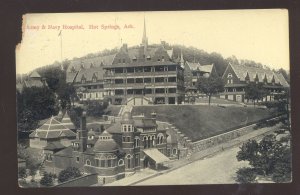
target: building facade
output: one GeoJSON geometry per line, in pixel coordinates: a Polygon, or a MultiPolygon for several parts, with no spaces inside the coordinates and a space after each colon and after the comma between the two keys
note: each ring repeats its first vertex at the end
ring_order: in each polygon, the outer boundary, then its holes
{"type": "Polygon", "coordinates": [[[74,84],[78,96],[81,101],[94,100],[101,100],[106,96],[112,104],[130,104],[134,105],[157,104],[177,104],[182,102],[184,98],[184,66],[177,62],[173,57],[173,49],[167,48],[166,42],[161,42],[161,44],[156,46],[149,46],[146,34],[146,26],[144,23],[144,32],[141,45],[133,48],[128,48],[126,43],[114,54],[105,56],[73,61],[69,66],[67,72],[67,83],[74,84]]]}
{"type": "Polygon", "coordinates": [[[44,164],[45,170],[49,172],[58,173],[62,170],[68,167],[76,167],[85,173],[94,173],[98,174],[98,181],[104,183],[108,183],[125,177],[134,173],[139,170],[147,167],[156,168],[163,165],[164,162],[169,161],[168,155],[167,140],[172,140],[172,150],[177,149],[175,139],[166,133],[167,129],[158,128],[156,121],[156,116],[155,112],[150,119],[143,116],[136,117],[132,117],[129,112],[125,112],[121,119],[117,120],[104,131],[99,130],[87,129],[85,115],[83,114],[81,121],[81,126],[76,135],[76,139],[72,141],[71,145],[58,149],[47,147],[44,148],[45,160],[44,164]]]}
{"type": "Polygon", "coordinates": [[[222,77],[225,84],[225,92],[220,94],[220,97],[226,99],[241,102],[246,102],[245,93],[245,87],[250,83],[261,83],[265,86],[263,87],[268,90],[269,94],[260,101],[273,101],[276,95],[282,94],[284,88],[288,88],[290,86],[285,79],[282,74],[276,73],[270,70],[264,69],[262,68],[252,67],[241,65],[229,64],[226,69],[222,77]]]}

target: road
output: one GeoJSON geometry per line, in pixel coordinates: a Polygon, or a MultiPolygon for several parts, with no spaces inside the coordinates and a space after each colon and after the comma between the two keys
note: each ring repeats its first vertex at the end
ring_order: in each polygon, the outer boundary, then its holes
{"type": "Polygon", "coordinates": [[[226,184],[235,183],[235,173],[239,168],[243,167],[248,166],[248,162],[240,161],[239,163],[236,159],[236,155],[239,150],[238,146],[234,147],[219,153],[213,156],[200,160],[196,161],[192,163],[170,172],[161,175],[144,181],[136,184],[137,185],[181,185],[190,184],[188,185],[197,184],[226,184]]]}

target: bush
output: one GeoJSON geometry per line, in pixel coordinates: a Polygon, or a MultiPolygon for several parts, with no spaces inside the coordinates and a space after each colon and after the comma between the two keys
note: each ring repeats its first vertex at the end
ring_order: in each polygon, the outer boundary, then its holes
{"type": "Polygon", "coordinates": [[[60,182],[64,182],[81,176],[80,170],[78,168],[74,167],[68,167],[68,168],[60,172],[58,176],[58,181],[60,182]]]}
{"type": "Polygon", "coordinates": [[[44,173],[44,174],[40,181],[40,184],[44,186],[52,186],[53,184],[53,175],[50,173],[44,173]]]}
{"type": "Polygon", "coordinates": [[[26,168],[22,167],[21,166],[18,170],[18,177],[22,179],[23,179],[27,177],[26,168]]]}
{"type": "Polygon", "coordinates": [[[253,168],[249,168],[245,167],[244,168],[240,168],[236,173],[237,174],[237,178],[236,181],[240,183],[253,183],[255,181],[256,175],[255,170],[253,168]]]}

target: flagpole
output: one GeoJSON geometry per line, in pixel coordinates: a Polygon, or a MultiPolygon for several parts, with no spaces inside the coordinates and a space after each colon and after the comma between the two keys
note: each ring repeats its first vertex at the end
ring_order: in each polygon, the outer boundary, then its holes
{"type": "Polygon", "coordinates": [[[60,43],[61,57],[61,70],[63,70],[63,64],[62,51],[62,32],[61,30],[59,34],[60,38],[60,43]]]}

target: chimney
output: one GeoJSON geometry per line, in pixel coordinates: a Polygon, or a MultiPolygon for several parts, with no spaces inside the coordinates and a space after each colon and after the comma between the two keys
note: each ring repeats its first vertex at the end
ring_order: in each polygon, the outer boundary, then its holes
{"type": "Polygon", "coordinates": [[[87,146],[87,138],[86,121],[86,113],[85,110],[82,114],[81,120],[80,123],[80,130],[78,130],[79,132],[79,150],[80,152],[84,152],[86,150],[87,146]]]}
{"type": "Polygon", "coordinates": [[[151,114],[151,118],[155,120],[156,122],[156,116],[157,116],[156,112],[152,112],[151,114]]]}

